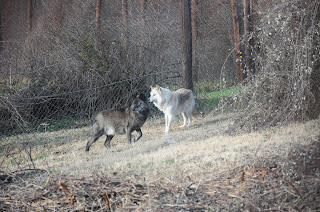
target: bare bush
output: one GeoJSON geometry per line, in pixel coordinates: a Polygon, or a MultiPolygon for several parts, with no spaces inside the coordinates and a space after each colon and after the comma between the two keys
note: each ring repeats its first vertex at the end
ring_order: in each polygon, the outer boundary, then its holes
{"type": "Polygon", "coordinates": [[[293,120],[303,120],[309,118],[311,113],[313,117],[319,116],[319,110],[314,106],[319,104],[319,34],[320,30],[319,21],[319,2],[307,1],[283,1],[283,3],[271,8],[266,11],[265,15],[260,15],[260,23],[258,29],[258,35],[260,51],[255,61],[259,66],[258,72],[252,81],[248,83],[248,92],[242,95],[235,97],[240,110],[245,110],[231,130],[244,127],[250,130],[256,130],[265,127],[284,124],[293,120]]]}

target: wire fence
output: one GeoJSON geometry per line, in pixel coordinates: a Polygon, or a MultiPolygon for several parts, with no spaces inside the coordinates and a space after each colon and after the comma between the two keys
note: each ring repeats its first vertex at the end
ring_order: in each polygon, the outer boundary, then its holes
{"type": "MultiPolygon", "coordinates": [[[[84,119],[89,118],[99,110],[127,105],[133,93],[140,92],[148,94],[150,85],[158,84],[163,87],[167,87],[174,90],[181,87],[181,56],[180,5],[179,1],[113,1],[109,2],[101,1],[34,1],[17,2],[1,0],[0,63],[1,84],[0,93],[0,125],[1,133],[6,133],[21,128],[20,131],[25,131],[25,126],[36,128],[42,123],[63,118],[84,119]]],[[[234,67],[234,59],[230,54],[233,48],[231,8],[229,1],[219,1],[205,0],[197,2],[192,12],[196,14],[196,39],[193,46],[193,76],[194,90],[195,94],[214,90],[222,78],[230,85],[236,81],[234,67]]]]}

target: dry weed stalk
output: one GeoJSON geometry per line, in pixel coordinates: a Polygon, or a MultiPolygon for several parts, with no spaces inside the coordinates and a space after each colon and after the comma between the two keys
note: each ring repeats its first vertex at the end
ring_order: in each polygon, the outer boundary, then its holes
{"type": "Polygon", "coordinates": [[[65,191],[68,195],[72,206],[74,205],[74,196],[71,194],[66,185],[65,185],[60,181],[59,180],[59,185],[61,189],[65,191]]]}
{"type": "Polygon", "coordinates": [[[111,210],[110,205],[109,199],[105,192],[102,193],[104,197],[109,210],[111,210]]]}

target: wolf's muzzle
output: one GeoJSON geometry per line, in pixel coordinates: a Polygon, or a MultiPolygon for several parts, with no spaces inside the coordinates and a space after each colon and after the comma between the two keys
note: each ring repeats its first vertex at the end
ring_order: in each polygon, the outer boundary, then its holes
{"type": "Polygon", "coordinates": [[[145,109],[143,107],[139,106],[135,106],[133,109],[133,111],[139,111],[137,112],[142,111],[145,109]]]}

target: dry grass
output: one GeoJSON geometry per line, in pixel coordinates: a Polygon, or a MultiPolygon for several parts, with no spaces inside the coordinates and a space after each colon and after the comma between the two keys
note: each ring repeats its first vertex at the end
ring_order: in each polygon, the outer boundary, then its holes
{"type": "MultiPolygon", "coordinates": [[[[38,145],[32,147],[33,162],[38,169],[50,170],[51,174],[42,171],[24,172],[24,176],[17,174],[14,183],[1,184],[0,202],[3,209],[9,210],[13,209],[52,210],[63,208],[67,210],[139,210],[145,211],[178,210],[249,210],[253,211],[266,210],[320,210],[316,203],[320,201],[319,163],[320,153],[320,119],[303,123],[293,123],[288,126],[263,130],[251,133],[237,133],[231,136],[224,133],[232,123],[233,114],[215,116],[211,115],[195,120],[193,127],[185,129],[179,128],[177,121],[168,136],[163,133],[164,127],[163,120],[149,120],[143,128],[144,135],[138,142],[131,145],[125,144],[125,136],[116,136],[111,143],[112,149],[106,149],[103,144],[105,137],[99,139],[92,147],[89,153],[84,153],[85,145],[89,138],[90,127],[80,129],[20,136],[18,139],[38,141],[38,145]],[[69,195],[59,184],[59,179],[71,190],[69,195]],[[76,202],[69,201],[72,195],[76,202]],[[110,208],[105,200],[109,201],[110,208]]],[[[1,159],[6,168],[12,170],[15,164],[9,164],[13,156],[6,156],[1,159]]],[[[27,158],[27,152],[20,152],[20,160],[27,158]]],[[[7,140],[11,142],[18,137],[12,137],[7,140]]],[[[20,167],[25,167],[22,160],[20,167]]]]}

